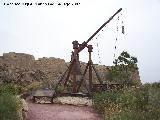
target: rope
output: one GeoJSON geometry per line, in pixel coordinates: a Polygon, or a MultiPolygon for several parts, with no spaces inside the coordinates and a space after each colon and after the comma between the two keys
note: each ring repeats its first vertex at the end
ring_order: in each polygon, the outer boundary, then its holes
{"type": "Polygon", "coordinates": [[[125,34],[125,30],[124,30],[124,23],[122,19],[122,13],[121,16],[119,16],[117,17],[117,26],[116,26],[116,33],[117,35],[116,35],[116,39],[115,39],[115,46],[114,46],[114,60],[116,58],[116,53],[117,53],[117,43],[119,39],[119,32],[120,32],[120,30],[121,30],[121,32],[122,34],[125,34]],[[121,20],[121,25],[118,24],[120,23],[121,20]],[[120,29],[121,28],[121,29],[120,29]]]}
{"type": "Polygon", "coordinates": [[[97,44],[98,52],[99,64],[101,64],[101,61],[99,60],[101,60],[99,48],[98,41],[97,44]]]}
{"type": "MultiPolygon", "coordinates": [[[[124,24],[123,19],[121,23],[122,25],[122,33],[125,34],[124,26],[123,22],[124,24]]],[[[122,17],[122,14],[121,15],[122,17]]]]}
{"type": "Polygon", "coordinates": [[[120,19],[119,15],[117,18],[117,20],[116,33],[115,43],[113,57],[114,55],[114,59],[116,59],[117,47],[118,36],[119,28],[118,24],[120,19]]]}

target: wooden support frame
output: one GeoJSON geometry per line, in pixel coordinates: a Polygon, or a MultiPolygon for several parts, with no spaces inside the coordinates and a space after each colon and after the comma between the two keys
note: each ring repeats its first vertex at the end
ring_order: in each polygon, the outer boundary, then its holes
{"type": "Polygon", "coordinates": [[[86,41],[85,41],[81,44],[78,43],[78,41],[74,41],[72,42],[74,51],[73,50],[71,58],[71,62],[69,66],[69,67],[61,78],[57,85],[56,86],[55,93],[52,98],[53,99],[56,95],[58,86],[61,84],[63,84],[64,87],[66,87],[67,83],[69,80],[70,75],[72,74],[73,76],[73,86],[72,93],[76,93],[79,92],[81,86],[84,81],[84,77],[86,74],[88,68],[89,70],[89,87],[86,86],[87,89],[90,95],[91,95],[93,90],[92,91],[93,87],[92,74],[92,68],[96,74],[97,77],[100,83],[101,86],[103,83],[100,79],[99,75],[98,74],[98,73],[93,65],[91,58],[91,53],[93,48],[92,45],[88,45],[88,42],[92,40],[92,39],[98,32],[102,30],[102,28],[112,20],[122,9],[121,7],[117,12],[110,17],[109,20],[106,21],[92,36],[86,41]],[[79,53],[85,48],[87,47],[88,48],[89,56],[89,60],[85,69],[84,74],[83,72],[81,80],[78,86],[77,83],[77,79],[76,75],[82,73],[77,73],[77,70],[80,68],[77,66],[80,66],[79,59],[79,53]],[[67,73],[67,77],[65,79],[65,77],[67,73]]]}

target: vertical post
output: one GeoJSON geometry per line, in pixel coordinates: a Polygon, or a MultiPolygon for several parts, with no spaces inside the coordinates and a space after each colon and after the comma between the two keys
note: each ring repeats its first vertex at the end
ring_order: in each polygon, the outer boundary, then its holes
{"type": "Polygon", "coordinates": [[[89,89],[91,95],[92,93],[92,66],[91,53],[93,48],[92,45],[88,45],[89,59],[89,89]]]}
{"type": "MultiPolygon", "coordinates": [[[[76,77],[76,68],[77,58],[75,58],[75,63],[73,69],[73,91],[71,92],[76,93],[76,86],[77,88],[76,82],[77,78],[76,77]]],[[[77,50],[78,49],[74,49],[74,56],[76,56],[77,50]]]]}
{"type": "MultiPolygon", "coordinates": [[[[91,61],[89,60],[89,89],[92,94],[92,72],[91,61]]],[[[91,52],[89,52],[89,59],[91,57],[91,52]]]]}
{"type": "Polygon", "coordinates": [[[77,67],[76,69],[77,65],[76,66],[77,63],[79,58],[78,57],[78,52],[77,54],[79,44],[78,41],[74,41],[72,42],[74,51],[73,56],[72,60],[73,59],[75,61],[73,67],[72,71],[73,73],[73,87],[72,92],[75,93],[77,92],[77,79],[76,81],[77,77],[76,79],[76,73],[77,67]]]}

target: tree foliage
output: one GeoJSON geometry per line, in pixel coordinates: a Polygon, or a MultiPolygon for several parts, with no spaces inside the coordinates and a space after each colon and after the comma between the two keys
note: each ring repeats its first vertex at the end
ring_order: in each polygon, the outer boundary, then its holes
{"type": "Polygon", "coordinates": [[[124,84],[137,85],[141,84],[140,83],[140,81],[136,80],[137,81],[133,81],[134,73],[138,71],[137,63],[138,61],[136,57],[131,56],[128,52],[124,51],[119,55],[119,57],[113,61],[114,66],[112,66],[110,70],[111,76],[111,81],[124,84]]]}

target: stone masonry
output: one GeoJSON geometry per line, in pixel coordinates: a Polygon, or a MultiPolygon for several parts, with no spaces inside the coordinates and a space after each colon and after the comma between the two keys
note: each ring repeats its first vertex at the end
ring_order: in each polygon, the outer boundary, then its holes
{"type": "MultiPolygon", "coordinates": [[[[21,53],[10,52],[8,53],[4,53],[3,56],[0,56],[0,83],[3,82],[10,82],[17,83],[23,85],[27,85],[34,81],[41,81],[43,80],[48,81],[52,83],[55,81],[57,81],[67,68],[69,64],[70,63],[65,62],[65,60],[58,58],[51,57],[49,58],[44,57],[37,60],[35,60],[34,56],[29,54],[21,53]]],[[[95,67],[97,70],[100,76],[103,81],[107,81],[106,76],[108,75],[109,67],[102,65],[95,65],[95,67]]],[[[86,63],[82,62],[81,63],[82,72],[83,72],[86,65],[86,63]]],[[[134,79],[139,80],[140,80],[139,74],[138,72],[133,76],[135,76],[134,79]]],[[[97,82],[98,81],[96,76],[94,72],[93,73],[93,78],[94,82],[97,82]]],[[[87,72],[86,79],[88,79],[88,74],[87,72]]]]}

